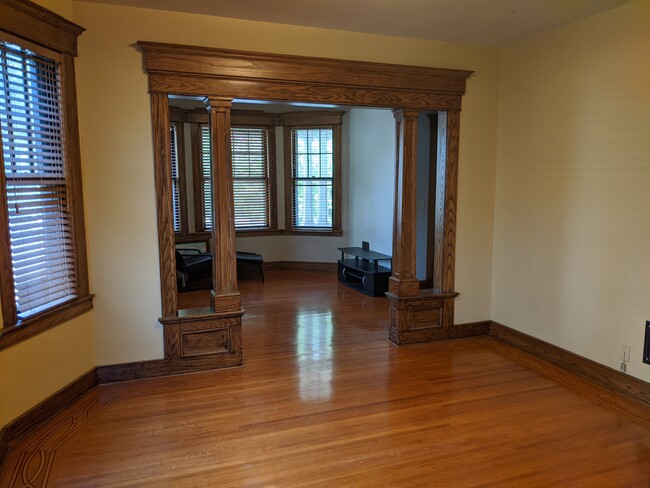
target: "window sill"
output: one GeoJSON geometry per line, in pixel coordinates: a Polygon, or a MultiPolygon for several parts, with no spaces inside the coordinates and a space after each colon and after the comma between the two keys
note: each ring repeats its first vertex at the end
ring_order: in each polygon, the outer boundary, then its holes
{"type": "Polygon", "coordinates": [[[236,230],[236,237],[249,237],[260,236],[281,235],[286,232],[282,229],[252,229],[250,230],[236,230]]]}
{"type": "MultiPolygon", "coordinates": [[[[236,237],[247,237],[266,236],[287,235],[326,236],[343,236],[343,230],[319,230],[311,229],[307,230],[289,229],[252,229],[250,230],[236,230],[236,237]]],[[[175,234],[175,240],[177,244],[186,243],[192,243],[208,241],[211,239],[211,232],[207,231],[204,231],[191,234],[175,234]]]]}
{"type": "Polygon", "coordinates": [[[93,308],[93,294],[82,297],[76,298],[58,306],[21,321],[16,325],[0,329],[0,351],[37,335],[87,312],[93,308]]]}
{"type": "Polygon", "coordinates": [[[324,237],[328,236],[335,237],[344,235],[342,230],[318,230],[312,229],[306,230],[292,229],[284,230],[284,234],[291,235],[316,236],[320,236],[324,237]]]}

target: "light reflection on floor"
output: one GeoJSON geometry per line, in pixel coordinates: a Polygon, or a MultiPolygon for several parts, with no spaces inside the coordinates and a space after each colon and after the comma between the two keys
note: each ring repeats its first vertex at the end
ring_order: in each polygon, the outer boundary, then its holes
{"type": "Polygon", "coordinates": [[[321,314],[308,313],[304,314],[298,313],[296,320],[296,348],[299,371],[299,392],[302,400],[326,400],[330,398],[332,393],[332,345],[333,333],[332,312],[329,310],[321,314]]]}

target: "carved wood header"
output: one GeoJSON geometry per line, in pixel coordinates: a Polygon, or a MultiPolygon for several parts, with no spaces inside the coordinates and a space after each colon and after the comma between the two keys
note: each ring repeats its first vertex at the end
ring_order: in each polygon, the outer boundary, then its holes
{"type": "Polygon", "coordinates": [[[19,37],[41,45],[52,50],[65,53],[77,57],[77,38],[85,29],[48,10],[43,7],[28,0],[0,0],[0,30],[7,32],[19,37]]]}
{"type": "Polygon", "coordinates": [[[144,64],[149,77],[149,88],[152,93],[168,93],[197,96],[216,95],[234,98],[247,98],[282,101],[301,101],[317,103],[439,110],[460,110],[461,98],[465,91],[466,79],[473,71],[410,66],[287,55],[270,54],[138,41],[138,45],[144,54],[144,64]]]}

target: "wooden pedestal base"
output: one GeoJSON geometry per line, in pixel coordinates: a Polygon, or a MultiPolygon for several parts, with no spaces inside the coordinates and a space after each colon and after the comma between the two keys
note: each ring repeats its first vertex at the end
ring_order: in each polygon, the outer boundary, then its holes
{"type": "Polygon", "coordinates": [[[97,368],[97,379],[99,384],[111,382],[195,372],[231,367],[242,366],[243,362],[241,326],[241,317],[245,311],[215,313],[208,309],[193,309],[191,315],[163,318],[159,319],[164,331],[164,359],[101,366],[97,368]]]}
{"type": "Polygon", "coordinates": [[[165,360],[193,362],[209,363],[215,368],[238,366],[242,364],[241,317],[245,311],[241,310],[237,312],[208,313],[166,318],[160,320],[164,328],[165,360]]]}
{"type": "Polygon", "coordinates": [[[453,300],[459,293],[436,293],[429,290],[421,290],[420,295],[416,297],[400,297],[393,293],[386,293],[390,303],[391,322],[389,332],[389,340],[396,345],[408,344],[462,337],[468,334],[457,335],[462,332],[453,328],[453,300]]]}

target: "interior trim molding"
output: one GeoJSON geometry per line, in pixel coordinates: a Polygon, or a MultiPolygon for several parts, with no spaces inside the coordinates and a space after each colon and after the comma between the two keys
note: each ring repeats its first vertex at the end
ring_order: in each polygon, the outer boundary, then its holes
{"type": "Polygon", "coordinates": [[[270,261],[263,264],[264,271],[273,270],[300,271],[326,272],[331,273],[337,273],[337,262],[318,262],[296,261],[270,261]]]}
{"type": "Polygon", "coordinates": [[[0,477],[4,468],[5,460],[7,454],[9,450],[9,445],[8,438],[6,432],[6,427],[2,427],[0,430],[0,477]]]}
{"type": "Polygon", "coordinates": [[[206,355],[202,356],[181,358],[152,360],[117,364],[101,366],[97,367],[97,374],[98,384],[112,383],[116,382],[150,378],[218,369],[241,366],[241,362],[238,362],[236,358],[231,361],[232,364],[224,364],[224,358],[206,355]]]}
{"type": "Polygon", "coordinates": [[[488,335],[490,332],[491,321],[487,320],[485,321],[481,321],[458,324],[453,324],[448,330],[450,340],[451,339],[482,336],[488,335]]]}
{"type": "MultiPolygon", "coordinates": [[[[393,273],[391,290],[398,301],[403,298],[408,301],[408,307],[416,307],[430,300],[410,301],[421,294],[419,284],[415,277],[415,195],[413,191],[417,146],[416,129],[420,110],[439,111],[437,132],[445,139],[438,146],[438,180],[436,187],[436,244],[438,248],[436,291],[449,295],[442,299],[441,312],[445,327],[452,328],[454,305],[455,242],[460,112],[467,79],[473,71],[243,51],[142,41],[135,44],[142,53],[151,99],[162,304],[163,320],[177,316],[175,252],[171,199],[172,189],[168,128],[170,120],[168,97],[172,94],[204,97],[209,107],[215,220],[221,227],[212,231],[210,248],[216,253],[213,262],[214,288],[211,299],[212,310],[238,310],[241,305],[236,285],[232,188],[228,181],[231,171],[228,152],[232,100],[237,99],[292,101],[390,108],[395,115],[397,149],[395,153],[396,175],[396,193],[393,229],[393,273]]],[[[419,328],[430,312],[426,309],[421,314],[391,314],[391,324],[408,331],[410,327],[419,328]]],[[[419,339],[423,336],[416,331],[412,336],[419,339]]]]}
{"type": "Polygon", "coordinates": [[[32,408],[4,426],[0,432],[0,467],[2,467],[6,454],[11,446],[17,441],[25,437],[34,431],[53,416],[71,405],[98,384],[97,369],[94,368],[62,388],[32,408]]]}
{"type": "Polygon", "coordinates": [[[584,357],[491,320],[490,335],[501,345],[510,346],[501,350],[509,358],[571,387],[596,400],[597,402],[628,414],[650,425],[650,384],[584,357]],[[530,360],[531,356],[555,367],[550,368],[530,360]]]}
{"type": "Polygon", "coordinates": [[[149,76],[149,92],[195,95],[217,94],[234,98],[252,98],[291,101],[298,100],[316,103],[360,104],[369,106],[392,107],[413,106],[435,110],[460,110],[462,96],[465,91],[466,79],[473,71],[301,56],[230,50],[217,48],[138,41],[137,46],[144,54],[145,69],[149,76]]]}
{"type": "Polygon", "coordinates": [[[8,327],[0,328],[0,351],[1,351],[49,330],[92,310],[94,294],[90,294],[71,300],[28,319],[21,321],[20,325],[8,327]]]}
{"type": "Polygon", "coordinates": [[[29,0],[0,0],[0,29],[22,38],[35,42],[53,50],[60,51],[73,56],[77,56],[77,37],[87,29],[73,23],[44,7],[29,0]]]}

